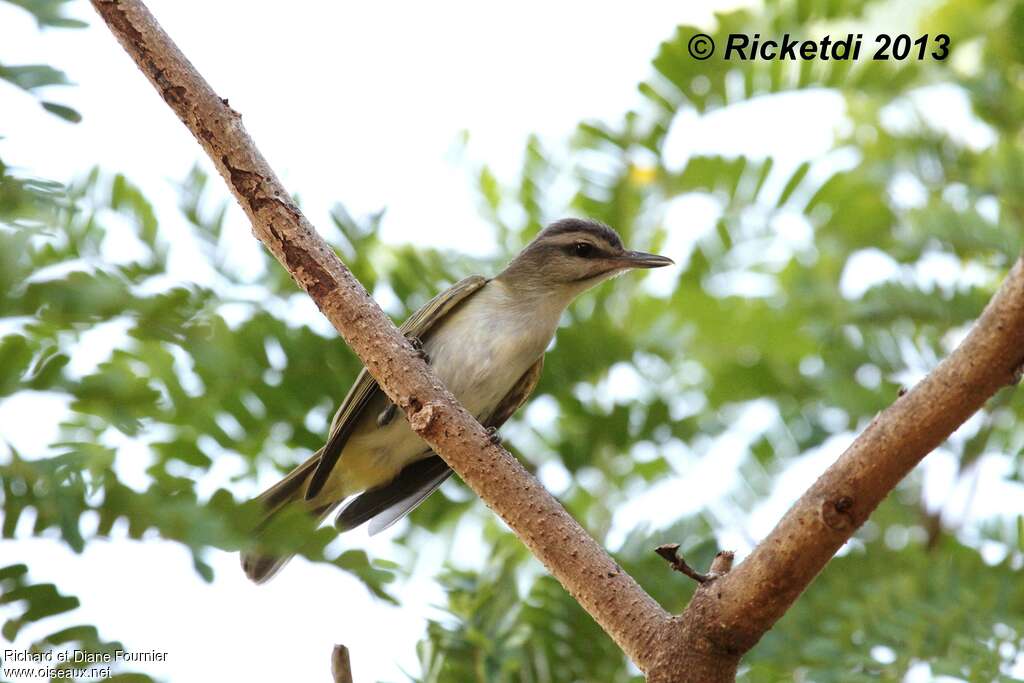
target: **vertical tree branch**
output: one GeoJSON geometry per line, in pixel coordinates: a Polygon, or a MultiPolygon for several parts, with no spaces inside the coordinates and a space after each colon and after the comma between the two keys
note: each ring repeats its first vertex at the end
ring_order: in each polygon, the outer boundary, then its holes
{"type": "Polygon", "coordinates": [[[353,678],[351,670],[350,654],[348,649],[345,645],[338,644],[333,648],[331,662],[332,676],[334,683],[353,683],[353,678]]]}
{"type": "Polygon", "coordinates": [[[403,409],[412,427],[509,526],[566,589],[640,667],[645,669],[653,640],[669,615],[610,557],[515,458],[491,440],[485,430],[455,400],[298,209],[244,129],[240,115],[214,92],[139,0],[91,0],[94,7],[135,62],[205,150],[250,219],[255,234],[308,294],[361,360],[391,400],[403,409]]]}

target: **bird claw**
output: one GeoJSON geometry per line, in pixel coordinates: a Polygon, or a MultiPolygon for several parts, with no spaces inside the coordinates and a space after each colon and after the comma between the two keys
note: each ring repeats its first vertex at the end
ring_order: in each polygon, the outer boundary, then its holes
{"type": "Polygon", "coordinates": [[[389,403],[388,407],[379,413],[376,421],[378,427],[385,427],[393,420],[397,412],[397,406],[393,403],[389,403]]]}
{"type": "Polygon", "coordinates": [[[423,342],[418,336],[408,336],[407,338],[416,353],[426,364],[430,365],[430,358],[427,352],[425,351],[423,342]]]}
{"type": "Polygon", "coordinates": [[[502,442],[502,438],[499,433],[498,428],[493,426],[486,428],[486,432],[489,440],[491,444],[496,445],[500,445],[502,442]]]}

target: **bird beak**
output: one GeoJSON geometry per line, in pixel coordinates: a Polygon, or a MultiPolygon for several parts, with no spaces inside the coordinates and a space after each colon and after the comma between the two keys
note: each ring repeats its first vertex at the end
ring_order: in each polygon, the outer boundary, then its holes
{"type": "Polygon", "coordinates": [[[670,265],[674,265],[674,261],[667,257],[659,255],[635,251],[626,251],[616,259],[626,267],[631,268],[658,268],[670,265]]]}

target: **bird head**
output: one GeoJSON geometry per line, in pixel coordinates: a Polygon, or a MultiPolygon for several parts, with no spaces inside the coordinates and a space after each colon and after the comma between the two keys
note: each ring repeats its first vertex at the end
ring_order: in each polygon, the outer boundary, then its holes
{"type": "Polygon", "coordinates": [[[612,228],[595,221],[573,218],[568,218],[554,222],[542,231],[515,257],[498,277],[506,284],[516,288],[526,288],[536,291],[546,291],[552,294],[563,293],[573,296],[609,278],[631,269],[663,267],[675,263],[667,257],[626,249],[617,233],[612,228]]]}

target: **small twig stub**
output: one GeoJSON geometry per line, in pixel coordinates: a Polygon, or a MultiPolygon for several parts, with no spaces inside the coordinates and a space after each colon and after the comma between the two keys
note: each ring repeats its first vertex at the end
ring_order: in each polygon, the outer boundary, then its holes
{"type": "Polygon", "coordinates": [[[707,574],[701,573],[692,568],[678,552],[680,546],[676,543],[659,545],[654,551],[668,562],[673,570],[680,572],[702,585],[727,573],[731,569],[734,556],[733,551],[720,551],[713,560],[710,570],[707,574]]]}
{"type": "Polygon", "coordinates": [[[353,683],[349,650],[346,646],[339,644],[333,648],[331,661],[332,675],[334,683],[353,683]]]}

